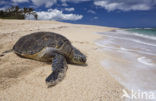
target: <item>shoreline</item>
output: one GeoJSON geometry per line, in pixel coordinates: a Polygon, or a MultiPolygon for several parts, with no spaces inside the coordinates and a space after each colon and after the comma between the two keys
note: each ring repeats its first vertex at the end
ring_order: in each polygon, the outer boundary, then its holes
{"type": "Polygon", "coordinates": [[[154,85],[155,85],[155,79],[151,77],[155,77],[156,76],[155,74],[156,68],[155,70],[156,62],[155,51],[156,47],[154,43],[156,42],[156,40],[154,40],[148,37],[145,38],[144,36],[138,34],[143,34],[140,32],[141,33],[125,31],[121,30],[118,30],[114,32],[113,31],[100,33],[104,37],[99,40],[96,41],[96,43],[100,48],[101,46],[101,50],[105,55],[102,62],[101,63],[106,70],[121,84],[129,91],[133,90],[134,91],[147,92],[151,92],[152,94],[156,94],[155,89],[156,89],[154,85]]]}
{"type": "Polygon", "coordinates": [[[87,57],[87,66],[84,67],[68,64],[68,68],[65,79],[57,85],[48,89],[46,88],[45,79],[51,72],[51,65],[42,62],[21,58],[17,56],[13,53],[9,53],[6,55],[0,58],[0,100],[15,101],[29,101],[27,100],[36,101],[48,101],[52,100],[57,101],[93,101],[106,100],[121,101],[124,99],[121,99],[123,86],[118,83],[103,67],[100,63],[104,57],[102,57],[106,55],[99,51],[99,46],[95,45],[95,41],[101,38],[102,36],[94,33],[98,32],[102,32],[117,29],[114,28],[91,25],[72,24],[53,21],[43,21],[21,20],[4,20],[0,19],[0,38],[1,36],[0,43],[0,53],[11,48],[18,39],[22,36],[33,32],[42,31],[47,31],[59,33],[67,38],[71,41],[73,45],[82,51],[87,57]]]}

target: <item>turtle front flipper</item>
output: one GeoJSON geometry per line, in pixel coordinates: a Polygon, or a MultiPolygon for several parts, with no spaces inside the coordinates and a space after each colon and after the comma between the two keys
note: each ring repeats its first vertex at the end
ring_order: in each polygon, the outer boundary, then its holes
{"type": "Polygon", "coordinates": [[[66,59],[63,55],[56,53],[55,54],[55,55],[52,61],[52,68],[53,72],[46,78],[46,82],[48,87],[56,85],[57,83],[64,79],[67,68],[67,64],[66,59]]]}

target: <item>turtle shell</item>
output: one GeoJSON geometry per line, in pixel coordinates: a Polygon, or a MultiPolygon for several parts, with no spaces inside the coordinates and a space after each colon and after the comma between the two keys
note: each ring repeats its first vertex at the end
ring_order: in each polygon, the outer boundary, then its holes
{"type": "Polygon", "coordinates": [[[20,55],[21,54],[32,55],[37,53],[41,51],[43,48],[48,47],[57,48],[57,49],[62,46],[64,46],[65,48],[62,47],[60,50],[66,54],[70,52],[68,51],[71,51],[71,46],[72,48],[70,41],[68,39],[61,35],[56,33],[50,32],[36,32],[22,37],[16,42],[13,48],[13,49],[16,53],[20,55]],[[67,52],[64,52],[65,51],[67,52]]]}

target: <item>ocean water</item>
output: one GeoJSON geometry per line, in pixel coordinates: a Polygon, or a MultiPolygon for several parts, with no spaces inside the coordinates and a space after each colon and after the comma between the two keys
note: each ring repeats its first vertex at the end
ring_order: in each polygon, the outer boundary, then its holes
{"type": "Polygon", "coordinates": [[[146,91],[148,92],[150,91],[155,93],[155,98],[156,96],[156,29],[152,28],[146,28],[142,29],[140,28],[137,28],[133,29],[123,29],[115,30],[108,32],[100,32],[98,33],[103,35],[103,39],[96,41],[96,44],[101,47],[102,51],[114,57],[105,57],[101,63],[106,70],[118,81],[125,87],[130,90],[142,91],[146,91]]]}
{"type": "Polygon", "coordinates": [[[147,36],[156,37],[156,28],[130,28],[125,30],[127,31],[140,34],[141,35],[147,36]]]}

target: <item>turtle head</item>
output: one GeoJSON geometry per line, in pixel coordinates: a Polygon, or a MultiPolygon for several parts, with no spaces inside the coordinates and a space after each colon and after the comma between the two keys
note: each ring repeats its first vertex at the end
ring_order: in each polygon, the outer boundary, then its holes
{"type": "Polygon", "coordinates": [[[78,64],[85,64],[87,60],[85,55],[81,53],[78,49],[74,48],[73,49],[71,61],[71,63],[78,64]]]}

